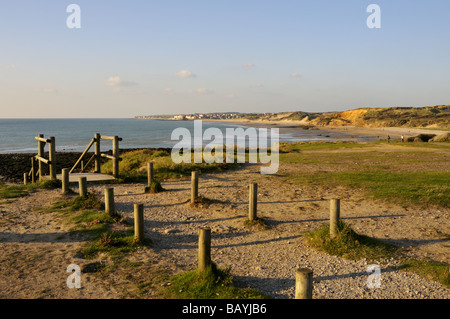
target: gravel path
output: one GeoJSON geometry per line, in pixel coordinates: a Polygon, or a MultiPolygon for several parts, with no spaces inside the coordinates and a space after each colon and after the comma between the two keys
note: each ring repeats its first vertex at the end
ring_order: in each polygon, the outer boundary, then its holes
{"type": "MultiPolygon", "coordinates": [[[[396,264],[396,260],[384,260],[379,262],[381,273],[381,289],[368,288],[366,282],[370,273],[366,272],[369,264],[366,260],[352,261],[328,255],[309,248],[304,242],[304,233],[327,222],[329,214],[329,198],[338,195],[341,199],[341,215],[356,231],[380,238],[387,239],[407,247],[417,239],[427,240],[414,223],[417,212],[407,211],[403,208],[364,200],[363,195],[338,189],[328,196],[322,196],[316,189],[305,189],[276,177],[259,174],[259,168],[248,166],[238,171],[199,176],[199,195],[219,201],[206,208],[192,208],[188,202],[190,194],[190,180],[168,181],[161,183],[168,191],[163,193],[143,195],[142,185],[121,185],[115,187],[116,206],[131,220],[134,203],[144,203],[145,234],[152,239],[157,252],[177,264],[186,265],[187,270],[196,268],[198,228],[205,225],[212,229],[212,258],[221,268],[231,267],[231,271],[240,286],[255,288],[275,298],[294,298],[295,270],[300,267],[312,268],[314,272],[314,298],[449,298],[449,291],[433,281],[426,280],[415,274],[395,271],[390,267],[396,264]],[[247,217],[248,187],[249,182],[258,182],[258,216],[263,217],[271,227],[267,230],[246,228],[243,223],[247,217]]],[[[448,262],[449,250],[444,241],[429,240],[430,244],[418,246],[422,251],[408,247],[420,256],[432,256],[448,262]]],[[[435,219],[439,215],[448,222],[449,211],[433,211],[434,219],[427,220],[429,230],[433,227],[448,231],[448,224],[435,219]]]]}
{"type": "MultiPolygon", "coordinates": [[[[314,283],[313,298],[339,299],[380,298],[392,299],[413,298],[449,299],[449,290],[434,282],[422,278],[416,274],[392,270],[396,260],[382,260],[377,263],[381,270],[381,288],[369,288],[366,283],[369,275],[366,271],[369,265],[366,260],[352,261],[328,255],[309,248],[305,243],[304,232],[320,227],[329,220],[329,198],[336,197],[341,198],[341,216],[357,232],[390,241],[405,248],[413,256],[428,257],[447,262],[450,255],[447,241],[438,236],[439,232],[449,233],[449,209],[431,209],[424,212],[366,199],[360,191],[337,188],[325,194],[312,187],[303,187],[278,177],[259,174],[259,167],[248,165],[239,170],[199,176],[199,195],[218,201],[205,208],[192,208],[188,202],[190,195],[190,180],[169,180],[161,182],[166,192],[155,194],[144,194],[144,185],[134,184],[114,185],[116,208],[133,223],[133,204],[144,203],[145,233],[153,242],[154,247],[140,250],[133,258],[140,260],[157,259],[175,272],[196,268],[198,227],[209,226],[212,230],[212,259],[222,268],[230,268],[238,286],[257,289],[275,298],[294,298],[295,269],[307,267],[314,271],[314,283]],[[270,229],[246,228],[243,221],[247,218],[248,186],[250,182],[258,182],[258,215],[268,222],[270,229]]],[[[58,190],[42,190],[9,204],[0,205],[0,266],[9,272],[0,272],[0,298],[120,298],[119,287],[109,286],[94,275],[84,275],[83,288],[78,291],[67,289],[65,282],[68,275],[64,269],[71,263],[87,263],[73,253],[82,245],[82,239],[65,235],[65,229],[58,224],[52,214],[38,214],[33,208],[47,205],[61,198],[58,190]]],[[[90,186],[90,190],[103,194],[104,186],[90,186]]],[[[279,173],[289,170],[289,166],[284,166],[279,173]]]]}

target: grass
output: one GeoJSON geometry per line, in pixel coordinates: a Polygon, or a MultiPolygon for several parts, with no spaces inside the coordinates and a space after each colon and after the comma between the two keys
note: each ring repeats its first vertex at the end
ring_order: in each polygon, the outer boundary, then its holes
{"type": "Polygon", "coordinates": [[[150,185],[145,187],[145,193],[157,193],[165,191],[165,190],[162,186],[158,180],[154,179],[152,179],[150,185]]]}
{"type": "MultiPolygon", "coordinates": [[[[302,151],[303,144],[292,146],[292,151],[280,154],[280,162],[298,164],[300,169],[291,172],[287,176],[300,184],[305,184],[326,189],[342,185],[347,187],[361,189],[374,198],[387,200],[404,206],[413,205],[421,207],[435,206],[446,207],[450,206],[450,173],[444,163],[448,162],[447,155],[443,153],[424,151],[400,151],[385,151],[367,150],[356,152],[352,151],[338,152],[331,152],[339,144],[331,143],[318,144],[322,152],[310,152],[302,151]],[[303,169],[302,164],[308,165],[308,169],[303,169]]],[[[316,148],[316,143],[311,145],[316,148]]],[[[367,146],[373,143],[366,143],[367,146]]]]}
{"type": "Polygon", "coordinates": [[[219,269],[213,262],[206,270],[201,272],[197,270],[193,270],[181,273],[170,278],[170,285],[167,285],[160,290],[161,298],[172,299],[267,299],[267,296],[255,290],[247,288],[238,288],[233,285],[233,279],[230,273],[229,269],[223,270],[219,269]]]}
{"type": "Polygon", "coordinates": [[[258,217],[256,217],[256,218],[252,220],[248,219],[247,218],[244,222],[244,227],[251,228],[255,228],[263,230],[267,230],[270,228],[265,219],[258,217]]]}
{"type": "Polygon", "coordinates": [[[338,233],[335,238],[331,238],[329,234],[330,230],[328,224],[322,227],[306,234],[306,239],[309,245],[318,250],[323,251],[329,254],[353,260],[357,260],[365,258],[369,260],[386,259],[391,258],[399,252],[398,248],[394,246],[367,236],[358,234],[345,223],[341,221],[338,224],[338,233]]]}
{"type": "MultiPolygon", "coordinates": [[[[77,196],[70,200],[56,202],[46,211],[59,211],[64,222],[72,226],[70,232],[81,232],[92,237],[80,251],[85,259],[94,258],[100,253],[107,253],[114,256],[133,251],[141,245],[135,242],[134,237],[134,227],[128,224],[120,213],[116,212],[112,215],[103,211],[105,205],[98,199],[98,195],[94,193],[88,193],[86,197],[77,196]],[[111,228],[112,225],[120,229],[112,231],[111,228]]],[[[146,245],[150,244],[149,239],[142,244],[146,245]]]]}
{"type": "Polygon", "coordinates": [[[436,281],[440,283],[447,288],[450,289],[450,265],[431,260],[421,260],[409,259],[404,261],[400,267],[401,270],[414,272],[425,278],[436,281]]]}
{"type": "Polygon", "coordinates": [[[15,185],[8,185],[0,184],[0,198],[6,199],[11,198],[16,198],[26,196],[30,193],[38,189],[53,189],[61,187],[61,181],[56,179],[50,179],[48,180],[44,180],[33,184],[15,185]]]}
{"type": "MultiPolygon", "coordinates": [[[[191,163],[181,163],[177,164],[173,162],[170,151],[163,149],[146,149],[142,150],[138,150],[125,152],[119,156],[123,159],[120,163],[119,178],[127,182],[141,182],[147,179],[147,162],[153,162],[154,174],[158,180],[173,178],[189,177],[192,171],[197,171],[205,173],[210,172],[218,172],[238,167],[239,164],[235,163],[212,163],[210,164],[205,162],[199,163],[193,163],[193,153],[191,163]]],[[[112,174],[112,162],[109,161],[102,165],[102,172],[112,174]]]]}

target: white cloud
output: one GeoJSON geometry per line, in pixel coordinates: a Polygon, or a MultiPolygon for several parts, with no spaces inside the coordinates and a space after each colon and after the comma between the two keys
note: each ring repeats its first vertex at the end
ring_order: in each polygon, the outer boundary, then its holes
{"type": "Polygon", "coordinates": [[[106,87],[107,86],[113,87],[113,90],[117,92],[118,92],[124,87],[129,87],[137,85],[137,82],[127,81],[122,80],[119,76],[110,76],[105,83],[106,87]]]}
{"type": "Polygon", "coordinates": [[[302,75],[298,74],[300,73],[294,72],[290,74],[290,77],[297,78],[298,78],[302,75]]]}
{"type": "Polygon", "coordinates": [[[214,92],[214,90],[213,89],[205,88],[199,88],[195,90],[191,90],[187,91],[190,93],[194,93],[202,95],[213,94],[214,92]]]}
{"type": "Polygon", "coordinates": [[[16,65],[14,64],[10,64],[12,65],[9,65],[5,68],[13,70],[16,69],[16,65]]]}
{"type": "Polygon", "coordinates": [[[250,68],[255,67],[255,64],[251,63],[248,63],[241,65],[246,68],[250,68]]]}
{"type": "Polygon", "coordinates": [[[228,94],[226,94],[225,97],[231,99],[236,99],[237,98],[236,94],[232,93],[228,94]]]}
{"type": "Polygon", "coordinates": [[[164,92],[168,94],[173,92],[173,88],[167,87],[169,88],[165,88],[164,91],[164,92]]]}
{"type": "Polygon", "coordinates": [[[195,77],[195,73],[194,75],[190,70],[182,70],[180,71],[176,73],[175,72],[175,76],[185,78],[191,78],[195,77]]]}

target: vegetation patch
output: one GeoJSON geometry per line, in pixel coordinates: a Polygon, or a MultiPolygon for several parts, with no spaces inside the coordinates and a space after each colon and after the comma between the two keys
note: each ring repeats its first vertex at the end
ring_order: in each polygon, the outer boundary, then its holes
{"type": "Polygon", "coordinates": [[[386,259],[391,258],[399,252],[399,248],[376,239],[363,235],[358,234],[345,223],[341,221],[338,224],[338,233],[335,238],[331,238],[329,224],[311,232],[307,233],[306,238],[307,243],[314,248],[332,255],[342,257],[347,259],[356,260],[365,258],[369,260],[386,259]]]}
{"type": "Polygon", "coordinates": [[[33,184],[15,185],[10,185],[0,184],[0,198],[4,198],[4,199],[21,197],[29,195],[29,193],[33,192],[38,189],[53,189],[61,187],[61,181],[57,179],[50,179],[44,180],[33,184]]]}
{"type": "Polygon", "coordinates": [[[158,180],[153,179],[150,184],[150,185],[145,187],[145,193],[157,193],[165,191],[161,184],[158,180]]]}
{"type": "Polygon", "coordinates": [[[447,264],[427,259],[428,260],[421,260],[409,259],[405,260],[399,268],[405,271],[412,271],[427,279],[433,280],[438,282],[450,290],[450,266],[447,264]]]}
{"type": "Polygon", "coordinates": [[[269,299],[267,296],[255,290],[247,288],[238,288],[233,285],[233,279],[230,273],[230,269],[223,270],[218,268],[213,262],[210,267],[203,271],[195,270],[184,272],[174,276],[169,279],[169,284],[164,285],[159,292],[161,298],[172,299],[269,299]]]}
{"type": "Polygon", "coordinates": [[[200,208],[208,208],[211,204],[220,202],[217,200],[212,199],[202,196],[198,196],[192,204],[190,200],[189,201],[191,207],[200,208]]]}
{"type": "Polygon", "coordinates": [[[267,230],[270,228],[265,219],[260,217],[256,217],[256,218],[252,220],[248,219],[247,218],[244,222],[244,226],[248,228],[256,228],[262,230],[267,230]]]}

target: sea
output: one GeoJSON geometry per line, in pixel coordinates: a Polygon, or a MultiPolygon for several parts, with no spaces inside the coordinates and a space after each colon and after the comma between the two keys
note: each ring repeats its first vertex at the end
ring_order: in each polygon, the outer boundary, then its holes
{"type": "MultiPolygon", "coordinates": [[[[42,133],[46,139],[51,136],[55,137],[56,152],[83,152],[96,133],[106,136],[118,136],[122,139],[119,144],[120,149],[153,148],[170,148],[174,146],[186,146],[187,139],[177,136],[171,137],[175,129],[184,128],[183,132],[190,131],[192,142],[200,140],[203,145],[210,144],[212,140],[207,140],[200,134],[195,134],[194,127],[194,121],[151,120],[130,118],[89,119],[0,119],[0,153],[37,153],[38,143],[34,138],[42,133]]],[[[331,132],[319,130],[306,130],[298,127],[286,125],[287,126],[279,126],[279,142],[313,141],[324,140],[358,140],[356,136],[342,134],[336,135],[331,132]]],[[[205,132],[209,128],[219,129],[223,135],[223,143],[225,145],[227,128],[248,128],[252,124],[245,124],[214,121],[202,121],[201,132],[205,132]]],[[[110,140],[102,140],[101,145],[102,152],[112,149],[112,144],[110,140]]],[[[270,135],[270,128],[267,128],[268,135],[267,140],[269,146],[276,139],[270,135]]],[[[220,139],[216,138],[215,142],[220,143],[220,139]]],[[[258,124],[257,131],[262,127],[258,124]]],[[[237,141],[236,145],[243,145],[237,141]]],[[[246,143],[251,143],[247,138],[246,143]]]]}

